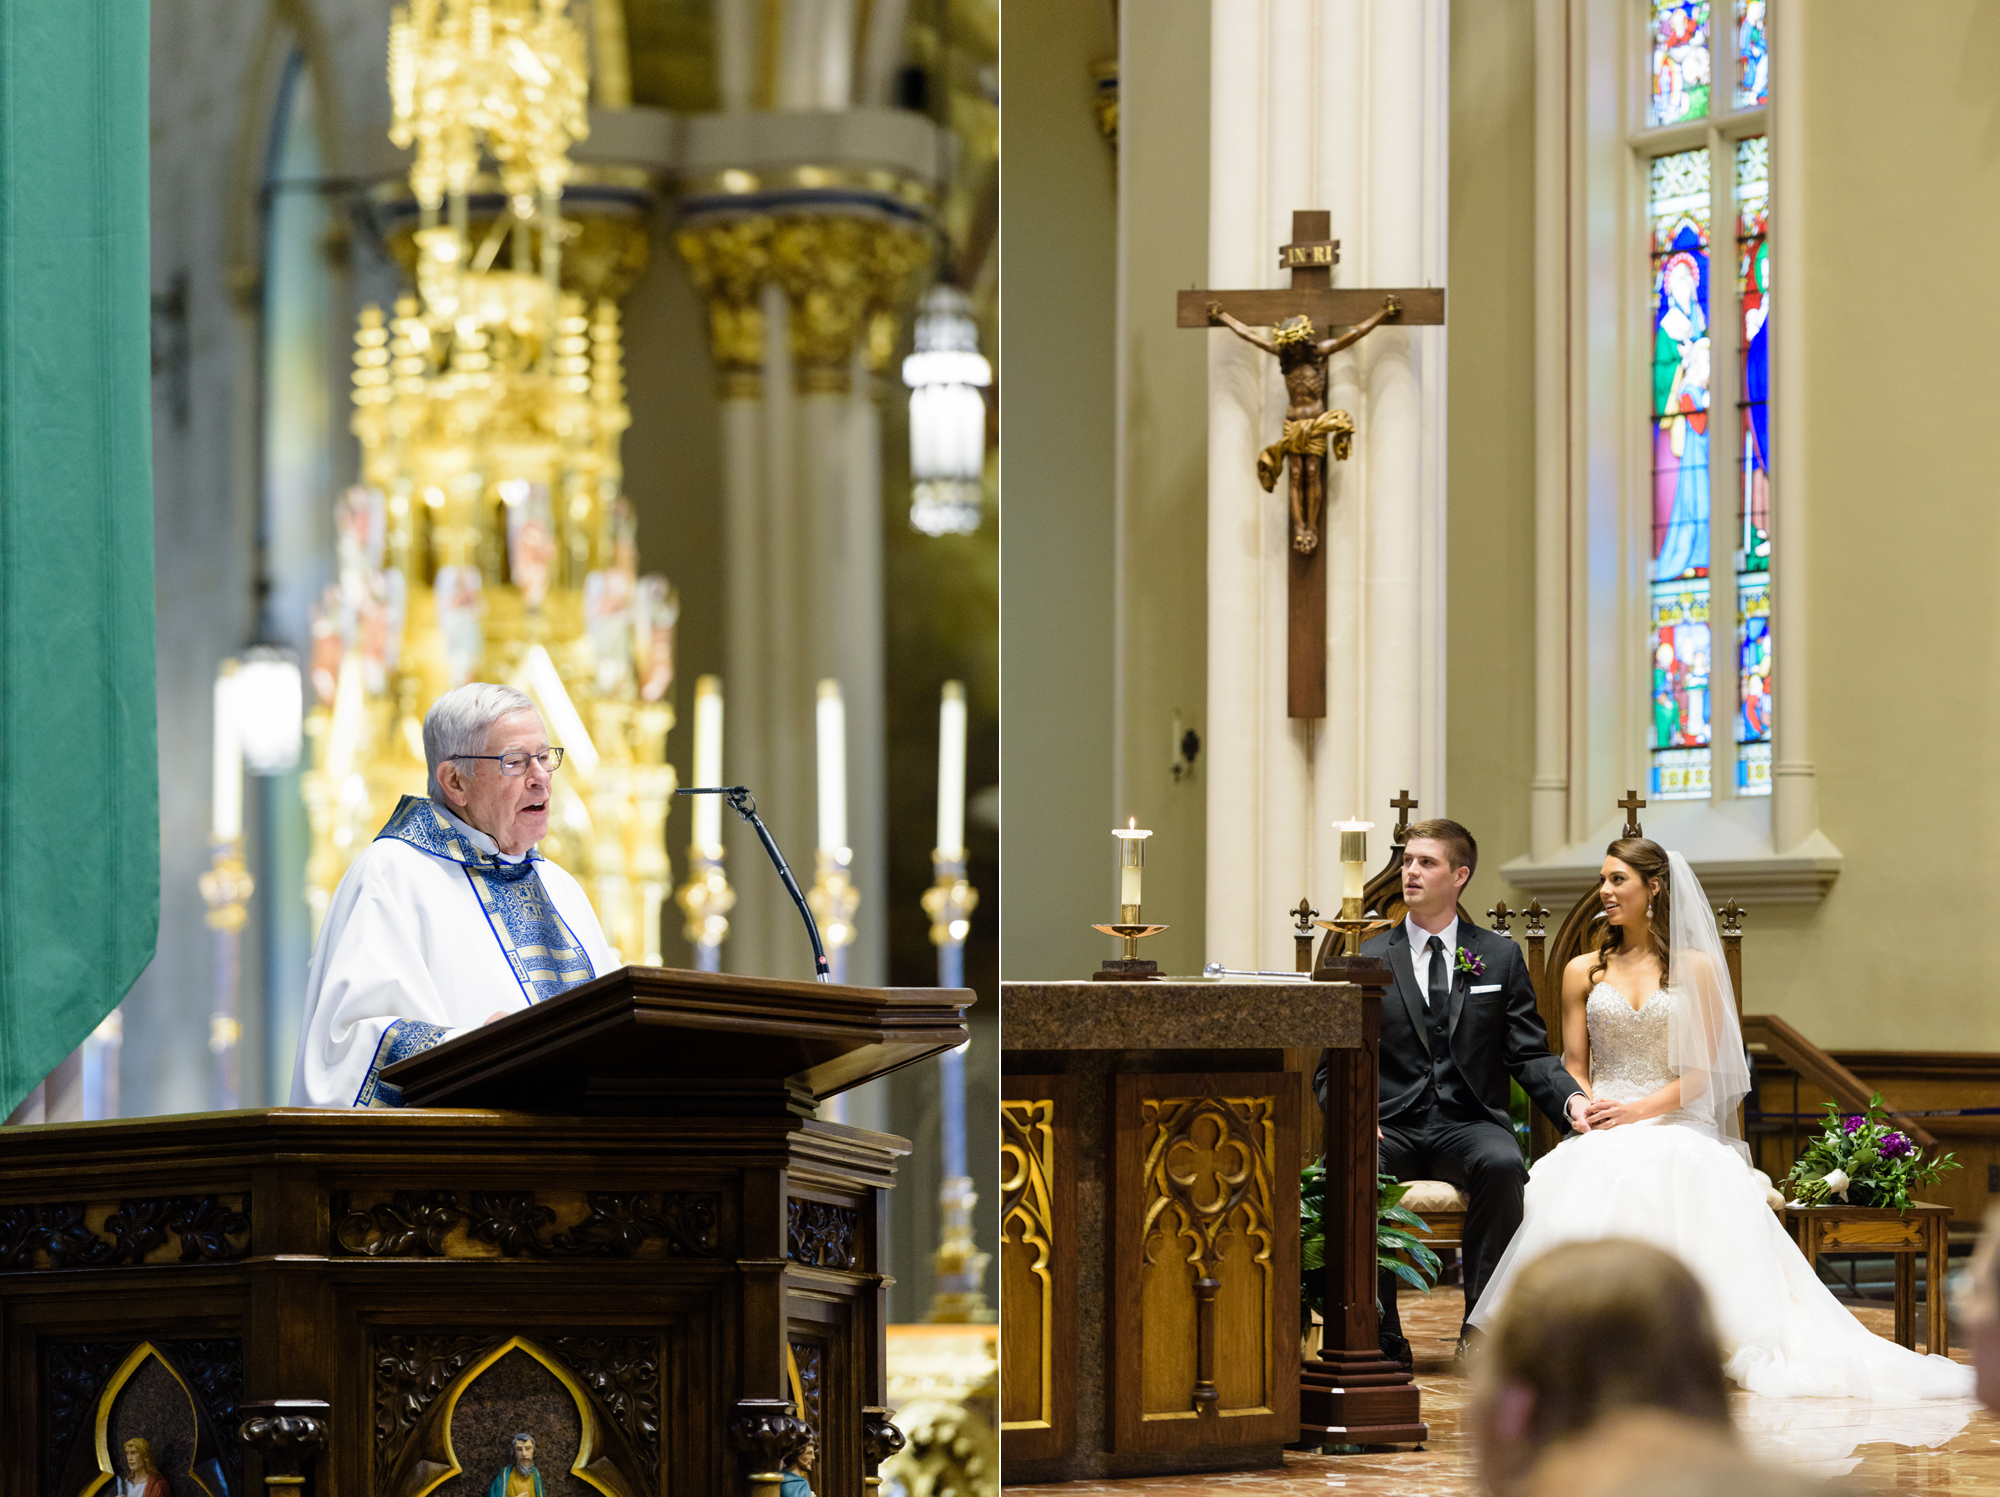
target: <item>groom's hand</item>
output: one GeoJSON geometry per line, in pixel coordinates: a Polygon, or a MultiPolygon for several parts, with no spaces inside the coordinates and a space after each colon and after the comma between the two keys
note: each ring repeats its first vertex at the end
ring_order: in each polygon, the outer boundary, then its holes
{"type": "Polygon", "coordinates": [[[1587,1111],[1589,1100],[1585,1093],[1578,1091],[1570,1095],[1566,1104],[1566,1111],[1573,1128],[1578,1133],[1591,1131],[1591,1125],[1587,1111]]]}

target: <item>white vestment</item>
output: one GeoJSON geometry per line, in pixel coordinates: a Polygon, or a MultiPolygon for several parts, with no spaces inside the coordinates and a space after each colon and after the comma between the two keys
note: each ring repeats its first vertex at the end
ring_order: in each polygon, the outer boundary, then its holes
{"type": "MultiPolygon", "coordinates": [[[[371,842],[349,868],[332,897],[310,964],[291,1097],[292,1105],[342,1108],[399,1105],[399,1094],[377,1074],[388,1065],[485,1023],[494,1013],[519,1011],[531,1000],[464,865],[391,836],[371,842]]],[[[620,966],[578,881],[550,861],[538,858],[534,866],[549,900],[599,977],[620,966]]],[[[480,852],[512,866],[521,860],[500,855],[493,840],[444,811],[452,830],[480,852]]]]}

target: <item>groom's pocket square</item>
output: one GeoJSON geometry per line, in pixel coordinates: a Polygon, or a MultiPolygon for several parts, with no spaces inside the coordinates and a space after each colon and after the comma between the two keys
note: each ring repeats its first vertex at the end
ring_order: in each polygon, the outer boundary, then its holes
{"type": "Polygon", "coordinates": [[[1474,985],[1469,988],[1469,994],[1474,995],[1498,992],[1502,990],[1502,984],[1496,984],[1474,985]]]}

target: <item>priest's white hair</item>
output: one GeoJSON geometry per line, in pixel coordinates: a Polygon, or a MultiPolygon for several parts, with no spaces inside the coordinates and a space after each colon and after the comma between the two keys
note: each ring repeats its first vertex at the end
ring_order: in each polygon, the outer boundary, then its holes
{"type": "Polygon", "coordinates": [[[532,700],[520,690],[501,684],[474,681],[443,694],[433,703],[424,720],[423,737],[429,777],[428,794],[433,800],[446,801],[436,774],[441,763],[458,756],[485,753],[488,737],[495,722],[521,711],[539,712],[532,700]]]}

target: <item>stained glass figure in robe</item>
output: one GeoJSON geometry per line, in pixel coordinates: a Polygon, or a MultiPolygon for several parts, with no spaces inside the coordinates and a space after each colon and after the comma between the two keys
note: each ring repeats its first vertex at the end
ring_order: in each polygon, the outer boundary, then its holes
{"type": "Polygon", "coordinates": [[[1710,784],[1710,686],[1711,644],[1708,579],[1694,578],[1652,584],[1652,671],[1653,751],[1651,757],[1650,794],[1660,799],[1698,798],[1708,796],[1710,784]]]}
{"type": "Polygon", "coordinates": [[[1737,83],[1734,94],[1734,105],[1738,108],[1760,107],[1769,103],[1769,65],[1767,19],[1767,0],[1735,0],[1737,53],[1737,83]]]}
{"type": "Polygon", "coordinates": [[[1710,164],[1706,149],[1661,156],[1651,163],[1652,363],[1650,430],[1653,451],[1652,556],[1653,769],[1651,791],[1661,798],[1692,798],[1707,795],[1711,722],[1709,706],[1710,406],[1709,274],[1710,268],[1710,164]]]}
{"type": "Polygon", "coordinates": [[[1655,158],[1651,167],[1653,300],[1652,425],[1654,458],[1653,579],[1659,581],[1707,574],[1709,551],[1708,423],[1710,399],[1709,274],[1710,267],[1709,158],[1703,149],[1655,158]]]}
{"type": "Polygon", "coordinates": [[[1737,792],[1742,795],[1769,795],[1772,713],[1770,611],[1769,334],[1770,287],[1768,242],[1769,172],[1768,137],[1741,140],[1736,146],[1737,290],[1741,329],[1739,401],[1739,535],[1737,558],[1739,709],[1737,715],[1737,792]]]}
{"type": "Polygon", "coordinates": [[[1709,0],[1652,0],[1651,94],[1648,111],[1648,125],[1657,127],[1705,117],[1709,111],[1711,73],[1709,0]]]}

